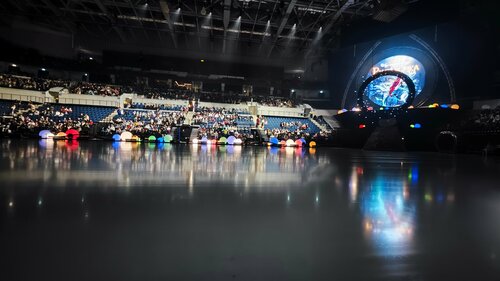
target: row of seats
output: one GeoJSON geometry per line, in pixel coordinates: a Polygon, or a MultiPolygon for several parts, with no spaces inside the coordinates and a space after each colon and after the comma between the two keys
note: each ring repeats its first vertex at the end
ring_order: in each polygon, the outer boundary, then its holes
{"type": "Polygon", "coordinates": [[[284,127],[280,126],[284,123],[295,124],[303,124],[307,125],[307,129],[301,131],[313,134],[320,132],[320,129],[316,125],[307,118],[291,117],[282,117],[268,116],[264,116],[268,123],[264,127],[264,129],[286,129],[290,131],[294,131],[301,128],[299,126],[295,125],[284,127]]]}
{"type": "MultiPolygon", "coordinates": [[[[184,106],[180,105],[168,105],[162,104],[156,109],[164,110],[176,111],[180,111],[183,110],[184,106]]],[[[147,105],[143,103],[133,103],[132,106],[132,108],[143,109],[153,109],[153,108],[148,108],[148,105],[147,105]]],[[[154,108],[155,109],[157,108],[154,108]]]]}
{"type": "Polygon", "coordinates": [[[200,107],[196,107],[195,111],[198,112],[220,112],[224,111],[225,113],[230,114],[247,115],[251,113],[247,110],[249,109],[241,108],[228,108],[214,107],[210,107],[198,106],[200,107]]]}
{"type": "Polygon", "coordinates": [[[0,102],[0,116],[9,115],[11,115],[10,114],[12,110],[11,108],[14,103],[12,101],[8,101],[2,100],[0,102]]]}
{"type": "MultiPolygon", "coordinates": [[[[115,109],[116,108],[108,107],[89,106],[79,105],[67,105],[64,107],[70,107],[72,110],[72,112],[67,114],[70,118],[77,118],[82,116],[82,114],[86,114],[89,115],[91,121],[97,122],[101,121],[112,113],[115,109]]],[[[55,105],[54,108],[56,110],[60,110],[63,105],[55,105]]]]}
{"type": "Polygon", "coordinates": [[[114,118],[114,120],[120,119],[128,121],[133,120],[135,120],[136,117],[139,116],[138,121],[146,121],[152,119],[147,116],[148,115],[142,115],[145,113],[152,113],[153,111],[138,110],[124,109],[123,112],[123,114],[116,115],[114,118]]]}

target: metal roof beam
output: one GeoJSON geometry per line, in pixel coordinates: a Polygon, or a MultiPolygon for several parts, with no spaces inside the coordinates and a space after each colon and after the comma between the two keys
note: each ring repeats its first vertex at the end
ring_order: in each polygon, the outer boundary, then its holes
{"type": "Polygon", "coordinates": [[[297,0],[292,0],[289,4],[287,8],[286,12],[282,19],[277,31],[276,38],[269,51],[267,55],[268,58],[271,54],[283,30],[294,7],[297,2],[297,0]]]}
{"type": "Polygon", "coordinates": [[[54,14],[59,19],[62,24],[66,26],[70,32],[75,33],[75,28],[68,23],[68,22],[64,20],[64,15],[53,3],[48,0],[42,0],[42,1],[54,14]]]}
{"type": "Polygon", "coordinates": [[[159,5],[160,3],[160,9],[163,15],[167,22],[167,24],[169,28],[170,34],[175,47],[176,48],[178,47],[176,38],[174,32],[174,28],[172,24],[172,22],[170,18],[169,9],[168,5],[165,0],[160,0],[159,5]]]}
{"type": "Polygon", "coordinates": [[[224,32],[223,47],[222,52],[225,53],[226,51],[226,47],[227,31],[229,24],[230,18],[231,4],[231,0],[224,0],[224,4],[223,9],[224,9],[223,16],[224,32]]]}
{"type": "Polygon", "coordinates": [[[95,0],[95,2],[96,4],[103,14],[105,14],[109,21],[110,20],[113,30],[117,33],[120,38],[122,42],[126,42],[126,38],[123,32],[120,28],[115,25],[116,24],[116,20],[111,16],[110,17],[109,12],[107,9],[100,0],[95,0]]]}
{"type": "MultiPolygon", "coordinates": [[[[319,42],[326,33],[328,33],[337,22],[340,17],[344,11],[350,7],[354,2],[354,0],[347,0],[337,11],[331,18],[328,22],[326,26],[323,28],[321,33],[318,33],[318,37],[314,41],[319,42]]],[[[311,53],[314,47],[314,44],[307,52],[305,56],[306,57],[311,53]]]]}

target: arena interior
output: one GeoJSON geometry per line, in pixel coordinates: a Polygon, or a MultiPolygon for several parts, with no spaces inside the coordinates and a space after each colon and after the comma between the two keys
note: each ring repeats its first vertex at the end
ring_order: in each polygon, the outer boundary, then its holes
{"type": "Polygon", "coordinates": [[[0,280],[500,280],[500,2],[484,0],[69,0],[5,0],[0,5],[0,280]]]}

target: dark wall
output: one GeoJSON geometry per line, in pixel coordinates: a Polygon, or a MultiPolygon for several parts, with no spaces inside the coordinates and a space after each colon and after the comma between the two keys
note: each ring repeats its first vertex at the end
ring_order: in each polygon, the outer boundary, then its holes
{"type": "Polygon", "coordinates": [[[251,79],[278,80],[283,79],[283,67],[256,65],[232,62],[225,62],[213,60],[209,57],[201,57],[189,59],[187,58],[152,56],[154,55],[135,54],[112,51],[105,51],[103,54],[103,61],[105,65],[110,67],[117,66],[137,67],[146,70],[156,69],[163,70],[185,72],[192,74],[211,75],[209,74],[235,76],[239,76],[251,79]],[[204,62],[200,62],[203,58],[204,62]]]}
{"type": "Polygon", "coordinates": [[[459,0],[421,0],[410,5],[408,10],[396,19],[389,23],[382,22],[374,20],[369,17],[356,21],[348,26],[344,26],[342,30],[342,38],[341,43],[342,47],[348,47],[352,45],[375,40],[382,38],[389,37],[417,30],[438,24],[453,21],[459,18],[461,5],[459,0]]]}

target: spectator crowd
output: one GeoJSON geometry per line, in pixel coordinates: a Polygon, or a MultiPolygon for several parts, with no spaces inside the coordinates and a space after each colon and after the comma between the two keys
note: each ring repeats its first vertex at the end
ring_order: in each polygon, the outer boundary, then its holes
{"type": "Polygon", "coordinates": [[[72,112],[72,107],[64,107],[56,108],[50,104],[44,104],[37,106],[30,102],[13,102],[10,107],[11,111],[0,120],[0,136],[13,135],[37,136],[40,130],[49,130],[53,132],[64,132],[71,128],[78,130],[84,134],[88,134],[93,123],[88,114],[81,114],[75,118],[70,116],[72,112]]]}
{"type": "Polygon", "coordinates": [[[472,116],[466,123],[464,127],[468,130],[475,131],[500,131],[500,106],[495,107],[497,108],[491,109],[486,109],[472,116]]]}
{"type": "Polygon", "coordinates": [[[68,81],[64,80],[37,78],[32,77],[6,74],[0,74],[0,87],[4,87],[40,91],[46,91],[54,87],[60,87],[67,88],[70,94],[75,94],[109,96],[119,96],[123,93],[133,93],[149,99],[154,99],[163,100],[167,99],[184,100],[191,100],[222,103],[237,104],[253,100],[261,105],[279,107],[289,107],[291,108],[296,106],[295,102],[291,99],[283,97],[259,96],[251,96],[233,92],[229,93],[219,92],[214,91],[210,92],[206,91],[197,92],[190,90],[169,87],[165,85],[157,85],[153,87],[137,86],[125,85],[121,86],[99,83],[68,81]]]}

